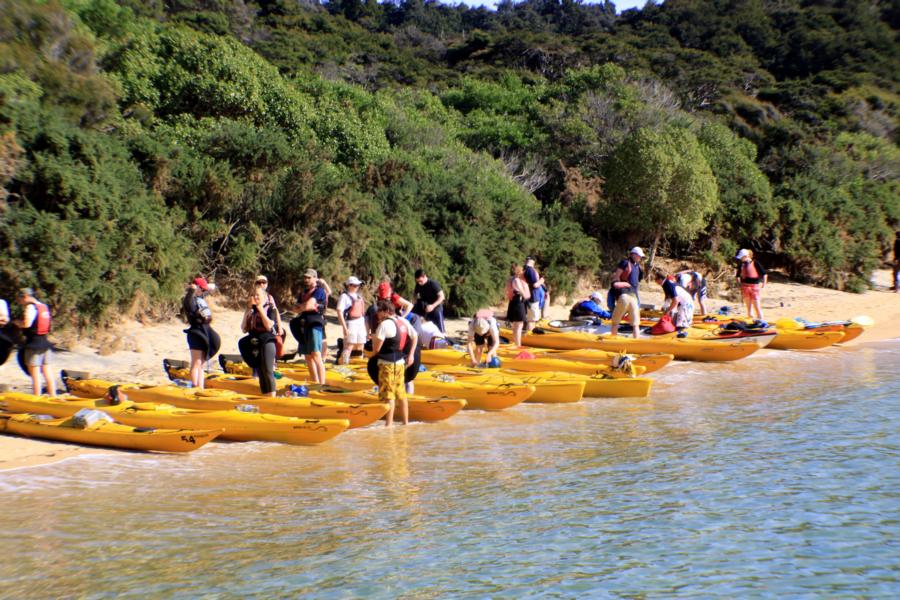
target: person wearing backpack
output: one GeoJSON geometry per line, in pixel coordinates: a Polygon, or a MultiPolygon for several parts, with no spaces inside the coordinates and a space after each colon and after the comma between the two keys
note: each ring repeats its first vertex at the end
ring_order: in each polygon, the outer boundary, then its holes
{"type": "Polygon", "coordinates": [[[629,316],[632,325],[634,338],[639,338],[640,306],[638,287],[644,275],[641,263],[645,255],[641,247],[633,247],[629,253],[629,257],[618,264],[613,276],[613,282],[610,289],[610,294],[614,304],[611,320],[611,336],[617,336],[619,324],[625,316],[629,316]]]}
{"type": "Polygon", "coordinates": [[[51,313],[49,307],[35,298],[34,291],[30,288],[24,288],[19,291],[18,302],[23,308],[23,317],[15,323],[25,335],[25,343],[22,348],[23,356],[23,362],[32,381],[33,394],[37,396],[41,394],[40,377],[41,373],[46,382],[48,396],[56,396],[55,382],[50,372],[52,353],[48,335],[51,329],[51,313]]]}
{"type": "Polygon", "coordinates": [[[325,312],[327,305],[328,292],[323,283],[319,281],[317,272],[313,269],[308,269],[303,276],[303,290],[298,294],[297,303],[293,309],[300,314],[290,322],[290,327],[299,343],[299,350],[304,355],[308,369],[310,381],[314,383],[325,384],[325,369],[323,359],[323,348],[325,344],[325,312]]]}
{"type": "Polygon", "coordinates": [[[345,291],[340,295],[337,305],[337,316],[343,332],[343,345],[339,364],[349,364],[352,353],[355,349],[361,354],[367,337],[365,318],[365,302],[359,292],[362,281],[352,275],[345,281],[345,291]]]}
{"type": "Polygon", "coordinates": [[[379,400],[390,405],[386,418],[386,426],[392,426],[396,403],[400,405],[402,422],[408,425],[408,407],[406,391],[405,373],[406,367],[414,364],[418,338],[415,329],[406,319],[397,317],[392,303],[387,300],[379,300],[377,306],[378,325],[372,338],[373,354],[372,360],[377,363],[378,386],[379,400]]]}

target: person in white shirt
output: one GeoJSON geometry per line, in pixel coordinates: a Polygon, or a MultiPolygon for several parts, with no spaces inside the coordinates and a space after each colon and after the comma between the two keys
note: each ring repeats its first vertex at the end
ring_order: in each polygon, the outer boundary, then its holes
{"type": "Polygon", "coordinates": [[[471,365],[475,367],[484,364],[488,364],[496,357],[500,342],[499,329],[497,322],[490,309],[480,309],[470,321],[468,327],[467,350],[471,365]]]}
{"type": "Polygon", "coordinates": [[[340,296],[336,307],[339,322],[343,332],[343,346],[339,364],[349,364],[352,353],[355,349],[361,354],[367,337],[365,318],[365,302],[359,292],[362,281],[352,275],[345,283],[345,290],[340,296]]]}

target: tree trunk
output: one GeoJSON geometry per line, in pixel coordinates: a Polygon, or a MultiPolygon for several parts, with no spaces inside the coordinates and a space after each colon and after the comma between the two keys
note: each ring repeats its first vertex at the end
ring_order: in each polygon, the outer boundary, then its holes
{"type": "Polygon", "coordinates": [[[647,264],[647,270],[648,276],[652,271],[654,262],[660,241],[661,237],[661,233],[656,233],[655,237],[650,250],[650,253],[647,264]]]}

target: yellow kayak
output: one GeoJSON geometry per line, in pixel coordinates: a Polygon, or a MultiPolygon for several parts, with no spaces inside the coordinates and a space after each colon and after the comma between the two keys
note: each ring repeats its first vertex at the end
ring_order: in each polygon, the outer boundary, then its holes
{"type": "Polygon", "coordinates": [[[449,365],[434,365],[432,370],[459,377],[466,381],[480,377],[490,378],[497,375],[510,377],[527,384],[536,386],[540,390],[539,384],[545,385],[552,382],[578,382],[584,384],[583,397],[648,397],[652,384],[652,379],[646,378],[615,378],[604,375],[585,376],[553,371],[541,372],[521,372],[508,369],[484,369],[460,367],[449,365]]]}
{"type": "MultiPolygon", "coordinates": [[[[389,409],[388,405],[380,401],[377,394],[371,392],[371,382],[367,390],[352,390],[330,386],[308,386],[309,400],[339,402],[351,407],[353,412],[361,411],[373,407],[382,413],[374,420],[380,419],[389,409]]],[[[414,421],[433,422],[448,419],[463,409],[467,403],[465,399],[457,398],[426,398],[414,395],[408,397],[409,418],[414,421]]],[[[247,389],[258,389],[258,383],[255,378],[241,375],[221,374],[207,375],[206,384],[212,389],[226,390],[246,394],[247,389]]],[[[276,386],[279,392],[285,392],[292,385],[306,385],[305,382],[284,377],[276,381],[276,386]]],[[[183,370],[170,368],[168,373],[175,378],[182,377],[188,373],[183,370]]],[[[258,401],[277,400],[304,400],[304,398],[263,398],[258,401]]]]}
{"type": "MultiPolygon", "coordinates": [[[[329,419],[348,420],[350,428],[364,427],[377,421],[385,415],[389,407],[383,403],[350,404],[342,401],[331,401],[314,398],[261,397],[226,389],[213,389],[197,390],[170,385],[155,385],[123,384],[111,381],[96,379],[63,378],[71,394],[84,398],[96,398],[104,396],[111,386],[119,385],[131,401],[163,403],[186,409],[226,411],[243,404],[256,405],[262,413],[305,419],[329,419]]],[[[217,377],[213,375],[207,378],[207,383],[212,384],[217,377]]],[[[238,387],[251,387],[256,385],[254,379],[252,385],[238,387]]]]}
{"type": "Polygon", "coordinates": [[[525,401],[533,403],[572,403],[580,401],[584,395],[586,382],[573,380],[552,380],[548,378],[532,377],[526,381],[522,378],[508,373],[503,373],[496,369],[487,370],[473,369],[469,370],[459,367],[450,367],[446,370],[421,372],[416,380],[417,387],[421,382],[428,381],[445,382],[458,380],[465,383],[471,383],[490,386],[514,386],[529,385],[535,388],[534,394],[525,401]]]}
{"type": "MultiPolygon", "coordinates": [[[[599,374],[603,374],[615,377],[632,377],[631,371],[618,371],[608,364],[601,362],[581,362],[573,357],[559,357],[552,355],[540,355],[533,353],[534,358],[519,358],[525,349],[520,348],[515,351],[508,351],[500,354],[501,367],[522,371],[558,371],[591,376],[599,374]]],[[[422,363],[434,366],[445,365],[467,367],[471,366],[468,354],[457,350],[447,349],[427,350],[422,352],[422,363]]],[[[642,374],[647,370],[643,367],[634,366],[634,375],[642,374]]]]}
{"type": "MultiPolygon", "coordinates": [[[[577,350],[588,348],[617,352],[644,354],[657,353],[673,354],[676,359],[683,360],[714,362],[732,361],[744,358],[759,350],[759,345],[754,342],[732,342],[692,339],[688,338],[660,339],[648,339],[577,332],[548,332],[540,334],[532,333],[522,335],[523,345],[559,349],[577,350]]],[[[501,335],[510,336],[511,330],[501,329],[501,335]]]]}
{"type": "Polygon", "coordinates": [[[815,350],[827,347],[844,340],[845,335],[843,331],[820,331],[815,329],[794,331],[778,329],[777,334],[767,347],[772,349],[787,350],[815,350]]]}
{"type": "Polygon", "coordinates": [[[23,414],[1,414],[0,419],[0,431],[32,438],[38,438],[73,443],[133,450],[165,452],[188,452],[198,449],[221,434],[220,430],[168,429],[150,429],[138,428],[102,420],[83,428],[75,426],[72,417],[53,419],[41,419],[37,415],[23,414]]]}
{"type": "MultiPolygon", "coordinates": [[[[588,363],[597,363],[612,366],[612,359],[621,356],[621,353],[589,348],[572,350],[553,350],[541,349],[539,357],[557,358],[588,363]]],[[[674,358],[673,354],[659,353],[639,354],[630,355],[637,375],[648,374],[659,370],[669,364],[674,358]]]]}
{"type": "Polygon", "coordinates": [[[208,411],[184,409],[160,403],[124,401],[119,404],[111,404],[108,400],[50,398],[17,393],[0,394],[0,405],[10,411],[44,413],[59,417],[68,417],[85,408],[102,410],[118,422],[135,427],[150,427],[172,429],[222,429],[221,438],[237,441],[265,441],[301,445],[317,444],[332,439],[349,427],[349,421],[330,419],[302,419],[256,412],[246,412],[235,410],[208,411]]]}
{"type": "MultiPolygon", "coordinates": [[[[416,379],[415,384],[416,393],[429,397],[445,396],[466,399],[466,409],[483,410],[504,410],[525,401],[535,393],[535,387],[528,385],[482,385],[456,382],[448,383],[437,381],[416,379]]],[[[373,384],[366,371],[344,370],[340,371],[331,369],[326,371],[326,380],[329,384],[359,390],[372,388],[373,384]]]]}

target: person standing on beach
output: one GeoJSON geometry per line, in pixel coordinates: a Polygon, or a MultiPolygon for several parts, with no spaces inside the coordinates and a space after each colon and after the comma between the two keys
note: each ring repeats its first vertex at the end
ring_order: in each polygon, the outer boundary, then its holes
{"type": "Polygon", "coordinates": [[[325,321],[324,317],[327,304],[327,292],[325,286],[320,284],[317,272],[313,269],[308,269],[303,276],[304,288],[298,297],[297,304],[294,309],[300,315],[291,321],[291,328],[300,345],[300,352],[304,355],[309,373],[309,378],[312,383],[324,384],[326,375],[323,359],[323,350],[325,321]]]}
{"type": "Polygon", "coordinates": [[[7,327],[10,322],[10,317],[9,306],[5,299],[0,299],[0,366],[4,365],[8,357],[14,344],[13,340],[7,332],[7,327]]]}
{"type": "Polygon", "coordinates": [[[221,340],[217,333],[211,328],[212,313],[204,297],[209,292],[215,289],[214,284],[210,284],[202,277],[197,277],[188,285],[186,293],[182,303],[182,309],[190,327],[185,330],[191,358],[190,366],[191,382],[194,388],[204,389],[205,384],[203,364],[217,353],[221,344],[221,340]]]}
{"type": "Polygon", "coordinates": [[[508,301],[507,313],[506,318],[509,323],[513,333],[513,344],[517,347],[522,346],[522,333],[526,319],[526,303],[531,299],[529,287],[524,277],[524,270],[521,265],[514,264],[511,269],[511,276],[506,285],[506,294],[508,301]]]}
{"type": "Polygon", "coordinates": [[[336,307],[338,319],[343,331],[343,340],[342,351],[339,362],[341,364],[349,364],[352,353],[355,350],[362,353],[367,335],[365,319],[365,302],[359,292],[360,287],[362,282],[354,276],[352,276],[345,281],[345,290],[340,296],[336,307]]]}
{"type": "Polygon", "coordinates": [[[900,230],[895,235],[893,250],[894,257],[892,278],[893,282],[893,289],[895,293],[900,293],[900,230]]]}
{"type": "Polygon", "coordinates": [[[738,264],[736,275],[747,310],[747,316],[752,318],[752,310],[755,309],[758,320],[764,320],[760,299],[761,291],[767,284],[767,273],[760,263],[754,259],[752,251],[748,249],[740,249],[735,258],[738,264]]]}
{"type": "Polygon", "coordinates": [[[524,279],[528,285],[530,296],[530,301],[526,303],[526,323],[525,328],[527,332],[531,332],[538,321],[542,318],[546,293],[544,278],[539,273],[535,267],[535,259],[529,255],[525,260],[524,273],[524,279]]]}
{"type": "Polygon", "coordinates": [[[248,300],[248,308],[245,312],[242,320],[241,329],[248,335],[240,340],[238,345],[244,360],[257,371],[261,394],[274,397],[276,392],[276,385],[274,373],[276,348],[275,340],[277,308],[269,300],[269,296],[265,289],[259,286],[255,286],[248,300]]]}
{"type": "Polygon", "coordinates": [[[267,276],[260,274],[255,278],[255,285],[266,291],[268,298],[268,302],[275,308],[276,322],[276,330],[277,334],[281,339],[282,344],[286,338],[286,333],[281,316],[274,298],[268,291],[269,282],[267,276]]]}
{"type": "Polygon", "coordinates": [[[414,292],[416,297],[416,301],[414,305],[413,312],[436,324],[441,332],[445,332],[443,312],[443,303],[445,300],[445,295],[439,283],[428,278],[424,270],[418,269],[415,273],[416,286],[414,292]]]}
{"type": "Polygon", "coordinates": [[[388,403],[390,407],[386,417],[386,426],[392,427],[396,403],[401,406],[401,417],[404,424],[408,424],[408,406],[406,392],[405,369],[415,363],[415,352],[418,342],[416,331],[406,319],[396,317],[393,304],[387,300],[379,300],[377,305],[378,325],[372,338],[374,359],[377,363],[377,380],[379,388],[379,401],[388,403]]]}
{"type": "Polygon", "coordinates": [[[369,335],[373,334],[378,325],[377,314],[377,300],[389,300],[393,305],[398,316],[405,317],[413,311],[413,303],[401,296],[393,290],[390,279],[385,276],[382,279],[377,288],[375,302],[366,310],[366,321],[367,331],[369,335]]]}
{"type": "Polygon", "coordinates": [[[34,292],[31,288],[24,288],[19,291],[18,302],[23,308],[25,314],[15,323],[25,335],[25,343],[23,347],[24,364],[32,381],[33,394],[37,396],[41,394],[40,377],[42,373],[46,383],[48,396],[56,396],[55,383],[50,371],[52,352],[48,338],[51,328],[51,311],[47,305],[38,301],[35,297],[34,292]]]}
{"type": "Polygon", "coordinates": [[[621,261],[613,275],[613,281],[610,291],[614,304],[611,320],[611,328],[610,335],[617,336],[619,324],[625,316],[629,316],[632,326],[634,339],[639,337],[640,310],[639,283],[644,277],[641,263],[645,255],[641,247],[635,247],[630,250],[628,258],[621,261]]]}
{"type": "Polygon", "coordinates": [[[696,302],[699,306],[701,316],[706,314],[705,300],[708,298],[708,292],[707,283],[705,279],[699,272],[690,270],[684,270],[675,274],[675,283],[686,290],[696,302]]]}

